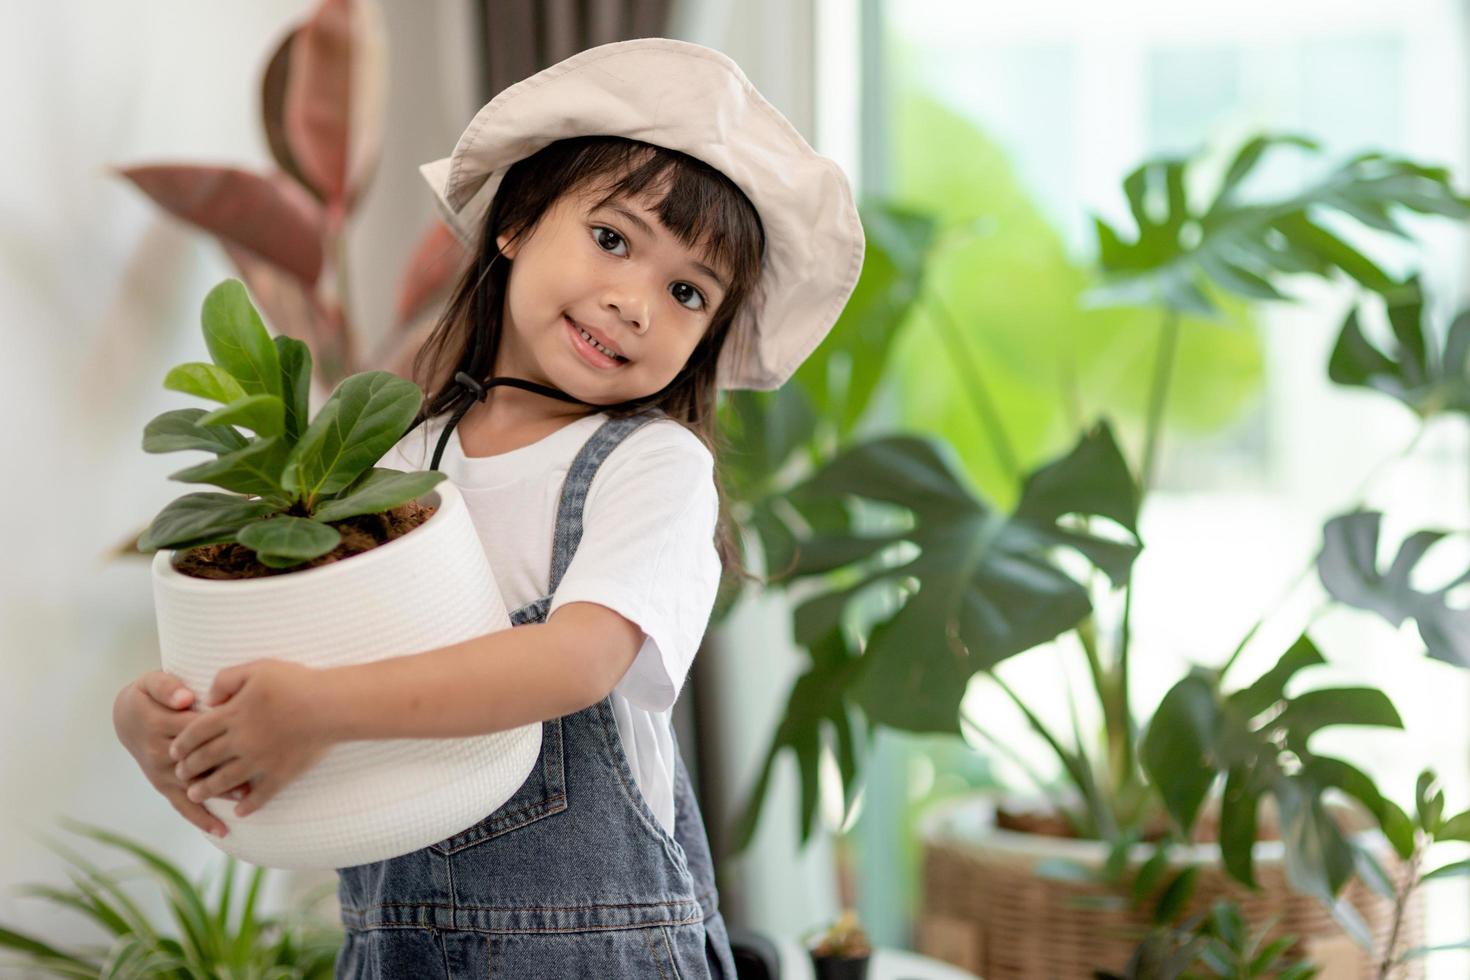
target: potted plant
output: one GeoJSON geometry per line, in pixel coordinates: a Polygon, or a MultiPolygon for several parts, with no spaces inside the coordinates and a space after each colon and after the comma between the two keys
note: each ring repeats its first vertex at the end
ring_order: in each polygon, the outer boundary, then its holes
{"type": "Polygon", "coordinates": [[[813,938],[809,933],[807,950],[812,961],[816,980],[863,980],[867,977],[872,950],[868,935],[860,923],[857,911],[847,907],[836,920],[824,928],[813,938]]]}
{"type": "MultiPolygon", "coordinates": [[[[165,377],[165,386],[223,404],[209,412],[196,408],[167,411],[146,425],[142,448],[150,452],[205,450],[216,458],[173,473],[171,479],[210,484],[229,492],[188,493],[163,508],[140,538],[138,549],[154,553],[152,577],[163,669],[179,677],[201,705],[218,670],[255,659],[275,658],[322,668],[376,660],[442,647],[510,625],[486,557],[457,489],[438,472],[408,472],[376,466],[411,426],[423,399],[417,386],[388,372],[363,372],[342,380],[314,418],[308,418],[309,351],[300,340],[269,336],[239,280],[226,280],[210,291],[203,304],[203,334],[213,362],[178,365],[165,377]]],[[[240,819],[225,800],[205,801],[230,832],[212,843],[243,861],[283,868],[340,868],[410,852],[459,832],[499,804],[496,787],[519,785],[540,753],[541,725],[455,740],[368,740],[339,743],[259,811],[240,819]]]]}
{"type": "MultiPolygon", "coordinates": [[[[961,697],[975,674],[1001,689],[1062,762],[1069,791],[1049,791],[1044,813],[1000,815],[1094,843],[1085,859],[1046,862],[1044,834],[1029,834],[1031,854],[1006,858],[1027,888],[1086,867],[1088,880],[1058,889],[1049,905],[1076,907],[1064,897],[1132,887],[1131,897],[1182,916],[1213,897],[1205,884],[1314,908],[1315,919],[1282,923],[1307,944],[1346,928],[1367,948],[1396,928],[1413,932],[1414,906],[1396,914],[1392,896],[1404,881],[1414,844],[1404,813],[1348,762],[1311,753],[1308,742],[1322,728],[1343,723],[1399,727],[1398,715],[1382,692],[1369,688],[1323,688],[1288,694],[1286,684],[1325,659],[1305,632],[1263,676],[1240,679],[1232,669],[1245,639],[1219,668],[1194,670],[1148,715],[1136,714],[1129,695],[1132,565],[1141,547],[1137,514],[1153,480],[1177,337],[1185,314],[1209,315],[1221,290],[1254,301],[1287,299],[1280,287],[1289,276],[1347,277],[1387,298],[1398,346],[1385,355],[1346,325],[1331,370],[1334,379],[1397,392],[1424,417],[1462,407],[1470,324],[1456,326],[1442,352],[1427,344],[1415,316],[1400,306],[1417,284],[1397,282],[1319,220],[1331,210],[1396,235],[1395,209],[1465,217],[1470,211],[1443,170],[1373,153],[1352,158],[1313,185],[1279,200],[1245,202],[1238,191],[1267,151],[1282,144],[1310,150],[1315,144],[1297,137],[1257,137],[1239,149],[1209,197],[1200,203],[1190,160],[1150,160],[1127,177],[1123,186],[1139,231],[1132,242],[1098,221],[1102,283],[1094,300],[1160,307],[1162,330],[1140,461],[1129,464],[1106,417],[1086,424],[1069,452],[1019,476],[1019,501],[1007,515],[977,496],[956,473],[950,446],[903,434],[840,446],[802,441],[824,402],[798,388],[734,402],[755,459],[772,475],[749,498],[747,513],[770,569],[798,595],[793,630],[812,662],[797,680],[738,829],[737,849],[750,842],[776,753],[791,748],[802,771],[802,840],[814,825],[820,754],[831,744],[851,808],[864,743],[878,724],[910,732],[973,734],[1005,753],[1007,743],[961,712],[961,697]],[[993,672],[996,664],[1063,636],[1075,639],[1095,686],[1105,731],[1056,732],[993,672]],[[1387,840],[1359,836],[1329,804],[1344,794],[1356,801],[1387,840]],[[1205,839],[1218,860],[1175,863],[1170,855],[1205,839]],[[1270,806],[1279,816],[1278,840],[1266,841],[1270,806]],[[779,466],[797,449],[805,449],[806,466],[779,466]],[[1354,873],[1384,863],[1386,875],[1354,873]]],[[[1387,575],[1371,562],[1378,524],[1371,514],[1350,514],[1324,529],[1324,553],[1303,572],[1317,571],[1338,600],[1419,622],[1434,656],[1470,663],[1461,635],[1442,627],[1444,603],[1408,590],[1405,577],[1432,537],[1415,536],[1387,575]]],[[[915,269],[912,288],[883,290],[908,302],[922,293],[922,265],[935,243],[931,224],[903,216],[869,241],[899,240],[899,269],[915,269]]],[[[997,454],[1017,460],[978,370],[956,354],[972,374],[973,402],[997,454]]],[[[1128,946],[1100,950],[1079,944],[1076,960],[1046,966],[1124,968],[1128,946]]],[[[953,878],[970,917],[986,886],[953,878]]],[[[1049,954],[1065,949],[1053,933],[1034,944],[1049,954]]],[[[860,371],[864,396],[875,387],[873,364],[860,371]]],[[[1027,975],[1006,970],[981,961],[985,976],[1027,975]]],[[[862,410],[850,403],[827,408],[849,419],[862,410]]],[[[1263,909],[1244,906],[1254,928],[1263,909]]]]}
{"type": "Polygon", "coordinates": [[[149,918],[123,884],[138,873],[105,871],[59,842],[48,841],[48,846],[75,866],[67,871],[74,887],[69,889],[37,884],[24,887],[24,892],[84,916],[107,936],[107,943],[62,950],[34,937],[0,925],[0,948],[25,957],[20,963],[48,976],[78,978],[116,977],[191,978],[206,976],[265,976],[303,980],[330,980],[343,935],[339,925],[313,912],[317,903],[332,894],[324,887],[281,916],[260,916],[256,906],[267,869],[257,867],[249,874],[243,896],[235,897],[238,862],[226,856],[213,901],[208,876],[191,879],[181,869],[147,847],[109,830],[62,818],[64,828],[130,855],[162,889],[173,919],[172,928],[149,918]]]}

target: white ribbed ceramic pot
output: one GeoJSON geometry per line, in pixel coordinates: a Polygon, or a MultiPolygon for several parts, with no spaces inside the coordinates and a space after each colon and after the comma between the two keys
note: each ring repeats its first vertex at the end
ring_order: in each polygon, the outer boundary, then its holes
{"type": "MultiPolygon", "coordinates": [[[[447,478],[418,500],[438,509],[428,520],[401,537],[341,561],[298,572],[256,579],[208,580],[183,575],[171,565],[177,552],[159,550],[151,566],[163,669],[184,681],[202,707],[217,671],[252,660],[274,658],[325,668],[422,652],[509,627],[509,617],[459,490],[447,478]]],[[[402,855],[455,835],[494,811],[521,785],[539,756],[542,725],[535,723],[516,729],[468,738],[375,740],[339,743],[261,808],[243,818],[234,816],[235,801],[215,798],[204,805],[230,829],[223,839],[205,836],[222,851],[256,865],[290,869],[341,868],[402,855]]]]}

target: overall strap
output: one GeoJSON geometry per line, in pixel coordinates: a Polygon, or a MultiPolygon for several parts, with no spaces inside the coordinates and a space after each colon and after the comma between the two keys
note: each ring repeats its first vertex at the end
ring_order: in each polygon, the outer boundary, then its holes
{"type": "Polygon", "coordinates": [[[595,475],[604,460],[631,433],[648,422],[667,416],[660,410],[652,410],[632,416],[606,420],[587,440],[570,465],[561,493],[554,532],[549,581],[547,595],[511,613],[512,624],[544,620],[556,590],[576,551],[583,533],[585,502],[595,475]]]}

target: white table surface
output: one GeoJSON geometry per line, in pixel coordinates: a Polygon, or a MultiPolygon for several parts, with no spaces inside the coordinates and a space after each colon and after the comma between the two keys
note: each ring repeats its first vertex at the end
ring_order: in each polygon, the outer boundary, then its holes
{"type": "MultiPolygon", "coordinates": [[[[905,950],[880,947],[875,950],[868,973],[868,980],[981,980],[976,975],[947,963],[905,950]]],[[[781,980],[814,980],[815,974],[809,955],[802,945],[792,940],[774,938],[781,958],[781,980]]]]}

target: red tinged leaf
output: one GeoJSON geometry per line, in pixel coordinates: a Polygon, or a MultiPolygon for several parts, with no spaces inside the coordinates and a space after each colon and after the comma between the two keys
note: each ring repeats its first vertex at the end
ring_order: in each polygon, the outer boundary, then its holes
{"type": "Polygon", "coordinates": [[[305,189],[320,200],[320,194],[303,175],[291,149],[285,126],[285,101],[289,75],[290,53],[293,41],[299,32],[299,28],[289,32],[273,54],[262,78],[261,93],[262,122],[269,148],[276,163],[305,189]]]}
{"type": "Polygon", "coordinates": [[[347,158],[347,210],[351,211],[375,174],[380,160],[385,112],[387,69],[387,37],[378,0],[355,0],[353,7],[352,59],[349,135],[347,158]]]}
{"type": "Polygon", "coordinates": [[[349,129],[351,114],[353,13],[351,0],[324,0],[296,33],[289,52],[284,111],[285,131],[291,154],[308,180],[326,202],[342,202],[346,196],[349,129]]]}
{"type": "Polygon", "coordinates": [[[427,233],[423,235],[411,258],[400,287],[394,323],[401,328],[417,317],[429,303],[450,286],[468,258],[467,252],[444,222],[436,220],[427,233]]]}
{"type": "Polygon", "coordinates": [[[225,245],[241,247],[293,275],[307,286],[314,286],[322,270],[321,209],[302,188],[284,179],[275,181],[232,167],[161,164],[121,168],[117,171],[170,213],[218,237],[225,245]]]}

